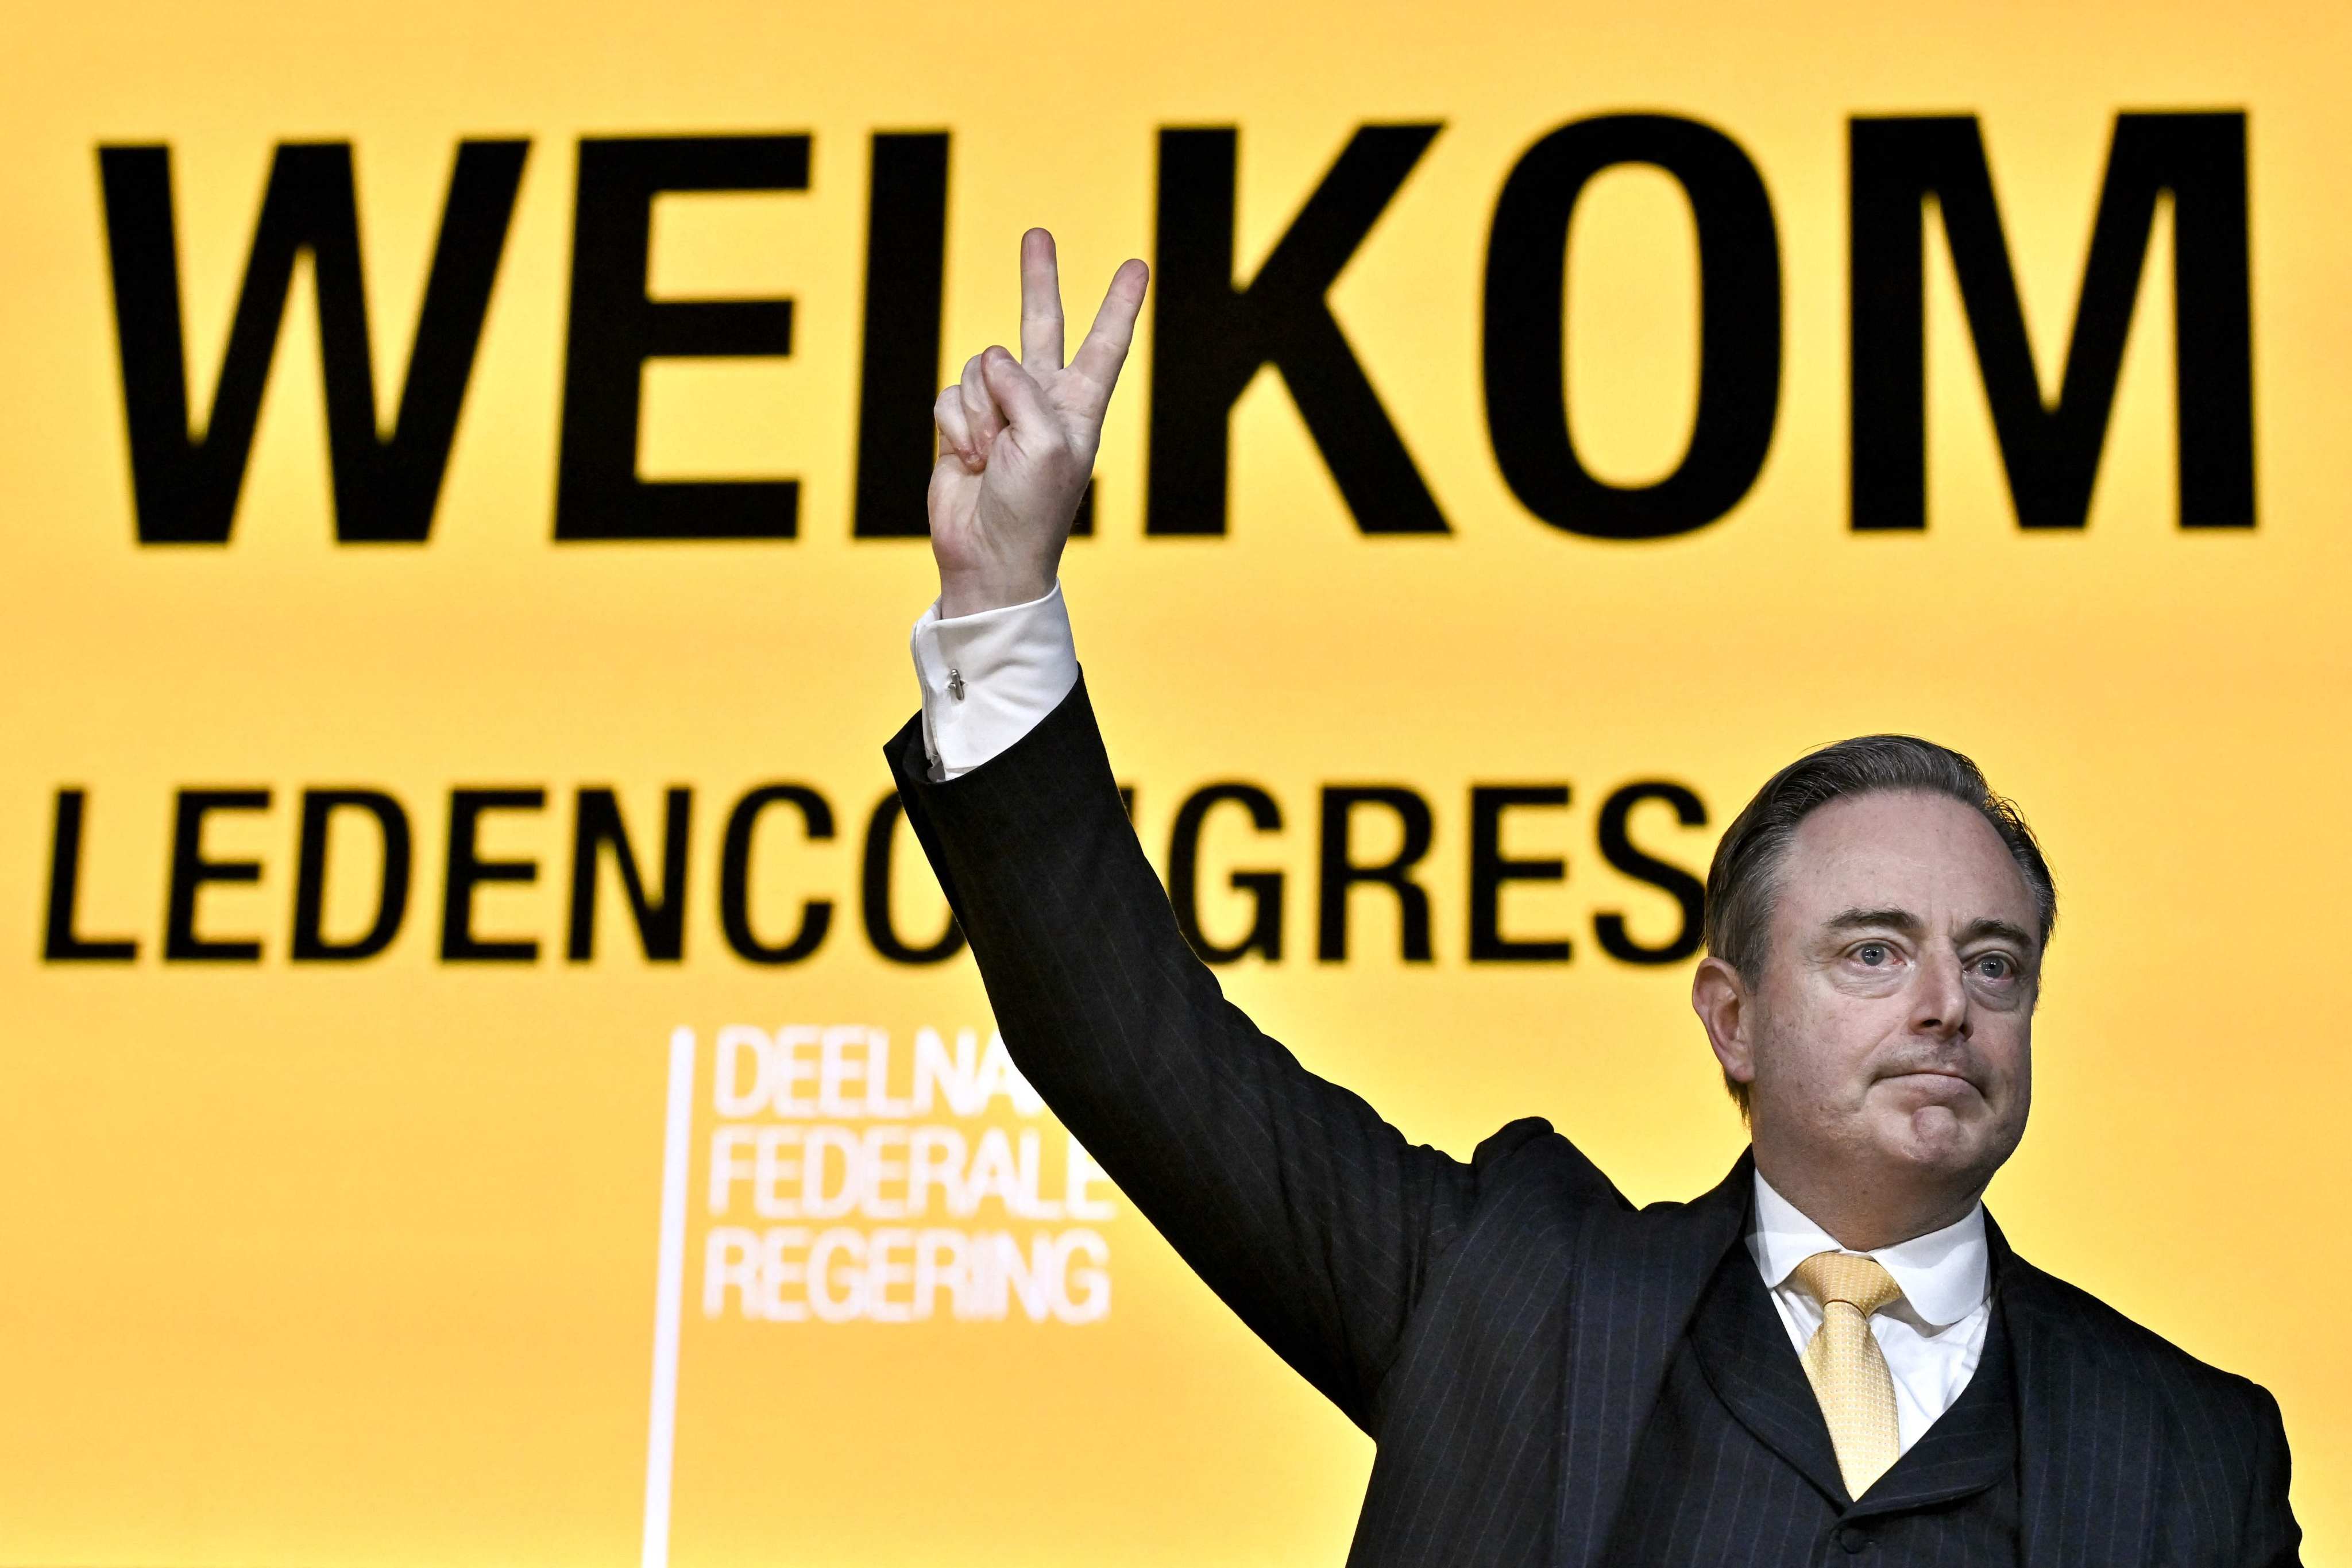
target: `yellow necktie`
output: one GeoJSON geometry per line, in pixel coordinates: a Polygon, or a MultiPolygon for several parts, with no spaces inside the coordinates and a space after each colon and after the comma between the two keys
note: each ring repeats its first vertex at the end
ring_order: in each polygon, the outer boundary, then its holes
{"type": "Polygon", "coordinates": [[[1901,1297],[1899,1288],[1881,1264],[1866,1257],[1828,1251],[1805,1259],[1791,1276],[1823,1309],[1823,1321],[1806,1347],[1801,1360],[1828,1426],[1838,1461],[1851,1496],[1859,1499],[1899,1458],[1899,1436],[1895,1394],[1891,1373],[1869,1325],[1870,1316],[1901,1297]]]}

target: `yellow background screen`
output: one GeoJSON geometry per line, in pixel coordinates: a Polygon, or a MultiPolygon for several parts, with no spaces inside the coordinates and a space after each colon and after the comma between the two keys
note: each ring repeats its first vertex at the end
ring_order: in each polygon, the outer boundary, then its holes
{"type": "MultiPolygon", "coordinates": [[[[2316,1563],[2352,1541],[2352,1363],[2341,1189],[2349,1181],[2340,1005],[2352,772],[2352,291],[2345,286],[2348,31],[2323,6],[84,5],[16,7],[5,23],[0,204],[0,1561],[37,1564],[1336,1563],[1370,1445],[1245,1334],[992,1060],[990,1017],[967,954],[919,963],[945,910],[908,835],[870,843],[887,785],[880,742],[913,710],[906,630],[935,588],[902,498],[898,537],[860,536],[861,402],[881,342],[929,358],[926,289],[877,267],[875,189],[886,165],[936,241],[938,363],[917,363],[912,404],[1016,321],[1014,253],[1033,223],[1058,235],[1073,315],[1129,254],[1167,266],[1168,147],[1229,173],[1234,287],[1250,283],[1366,127],[1438,127],[1349,244],[1327,295],[1343,359],[1447,531],[1368,531],[1280,369],[1259,369],[1232,408],[1223,532],[1151,531],[1150,310],[1063,574],[1084,660],[1146,847],[1165,866],[1183,805],[1204,786],[1244,784],[1276,808],[1265,829],[1234,799],[1197,824],[1200,921],[1208,941],[1240,943],[1262,907],[1234,873],[1279,874],[1280,953],[1234,961],[1227,991],[1317,1069],[1361,1090],[1413,1137],[1462,1153],[1507,1119],[1540,1114],[1642,1201],[1691,1195],[1720,1178],[1742,1143],[1685,997],[1690,963],[1627,960],[1673,947],[1685,912],[1651,863],[1701,873],[1716,836],[1758,783],[1805,746],[1883,729],[1975,754],[2050,851],[2063,896],[2040,1018],[2039,1103],[1990,1201],[2020,1252],[2277,1394],[2295,1451],[2295,1501],[2316,1563]],[[112,226],[100,149],[163,148],[187,425],[210,412],[282,145],[350,171],[378,432],[391,431],[466,139],[528,143],[489,251],[477,350],[424,539],[339,542],[320,300],[303,243],[222,542],[142,542],[119,310],[122,224],[156,206],[127,153],[112,226]],[[2196,244],[2248,258],[2251,330],[2232,337],[2207,282],[2187,312],[2250,369],[2254,527],[2183,527],[2175,261],[2192,202],[2117,222],[2137,282],[2081,526],[2023,528],[1947,233],[1954,204],[1914,192],[1916,289],[1860,274],[1853,224],[1857,127],[1922,115],[1975,126],[2043,402],[2056,400],[2121,114],[2242,116],[2243,193],[2199,198],[2196,244]],[[1652,114],[1696,124],[1752,171],[1767,205],[1773,417],[1712,516],[1644,540],[1547,521],[1498,461],[1486,374],[1548,365],[1597,492],[1646,494],[1680,465],[1706,395],[1696,367],[1761,324],[1728,318],[1703,344],[1695,201],[1655,161],[1607,163],[1566,224],[1563,341],[1530,343],[1547,276],[1494,321],[1486,305],[1497,205],[1524,158],[1562,127],[1652,114]],[[1857,287],[1921,300],[1925,527],[1862,529],[1853,487],[1857,287]],[[559,471],[631,485],[793,479],[792,537],[560,538],[559,471]],[[1319,958],[1324,812],[1336,788],[1371,787],[1346,848],[1374,865],[1425,806],[1429,958],[1375,884],[1345,899],[1345,960],[1319,958]],[[593,149],[738,137],[772,189],[669,189],[582,214],[593,149]],[[387,845],[406,849],[398,919],[364,958],[303,957],[387,919],[387,845]],[[1480,905],[1563,961],[1474,956],[1480,905]],[[790,298],[789,349],[777,313],[663,311],[682,301],[790,298]],[[655,1385],[664,1300],[677,1303],[667,1427],[655,1385]],[[1473,791],[1545,791],[1480,834],[1473,791]],[[694,319],[763,352],[684,353],[694,319]],[[641,924],[605,835],[625,834],[650,921],[641,924]],[[593,900],[593,954],[572,956],[581,893],[593,900]]],[[[153,517],[194,494],[194,468],[157,472],[153,517]]]]}

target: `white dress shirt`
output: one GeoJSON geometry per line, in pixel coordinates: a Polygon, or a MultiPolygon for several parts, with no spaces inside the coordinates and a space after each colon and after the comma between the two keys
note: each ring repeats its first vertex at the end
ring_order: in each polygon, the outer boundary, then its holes
{"type": "Polygon", "coordinates": [[[934,783],[955,778],[1003,752],[1055,708],[1076,682],[1078,671],[1073,635],[1058,582],[1047,595],[1033,602],[943,620],[935,600],[912,628],[912,650],[920,685],[923,730],[934,783]]]}
{"type": "MultiPolygon", "coordinates": [[[[1903,1296],[1871,1317],[1871,1328],[1889,1367],[1896,1395],[1899,1448],[1907,1450],[1962,1394],[1980,1360],[1990,1320],[1990,1254],[1981,1204],[1958,1221],[1942,1229],[1867,1253],[1891,1274],[1903,1296]]],[[[1800,1355],[1822,1323],[1822,1309],[1791,1277],[1807,1258],[1827,1251],[1847,1251],[1759,1175],[1755,1179],[1755,1225],[1746,1243],[1800,1355]]]]}
{"type": "MultiPolygon", "coordinates": [[[[1024,604],[943,621],[935,601],[912,629],[912,650],[921,688],[923,729],[932,779],[944,782],[978,768],[1022,738],[1071,691],[1078,674],[1073,633],[1058,584],[1046,596],[1024,604]]],[[[1960,1396],[1980,1360],[1990,1317],[1990,1258],[1981,1205],[1951,1226],[1868,1254],[1888,1270],[1903,1295],[1872,1318],[1872,1329],[1890,1369],[1896,1394],[1900,1448],[1906,1451],[1960,1396]]],[[[1822,1307],[1792,1281],[1796,1266],[1819,1252],[1846,1250],[1758,1175],[1755,1184],[1755,1223],[1746,1244],[1800,1355],[1822,1322],[1822,1307]]]]}

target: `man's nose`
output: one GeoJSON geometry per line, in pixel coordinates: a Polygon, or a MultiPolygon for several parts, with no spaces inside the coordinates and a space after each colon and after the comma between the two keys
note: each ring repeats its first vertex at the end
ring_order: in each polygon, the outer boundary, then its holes
{"type": "Polygon", "coordinates": [[[1948,952],[1925,954],[1917,971],[1911,1022],[1912,1031],[1948,1037],[1967,1033],[1969,1026],[1969,1000],[1958,954],[1948,952]]]}

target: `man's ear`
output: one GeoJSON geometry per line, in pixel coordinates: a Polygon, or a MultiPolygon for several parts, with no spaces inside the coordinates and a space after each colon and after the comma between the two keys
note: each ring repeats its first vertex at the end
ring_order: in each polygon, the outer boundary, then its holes
{"type": "Polygon", "coordinates": [[[1746,982],[1737,970],[1719,957],[1709,956],[1701,962],[1693,979],[1692,1004],[1709,1037],[1711,1047],[1727,1078],[1742,1084],[1752,1084],[1754,1078],[1754,1004],[1746,982]]]}

